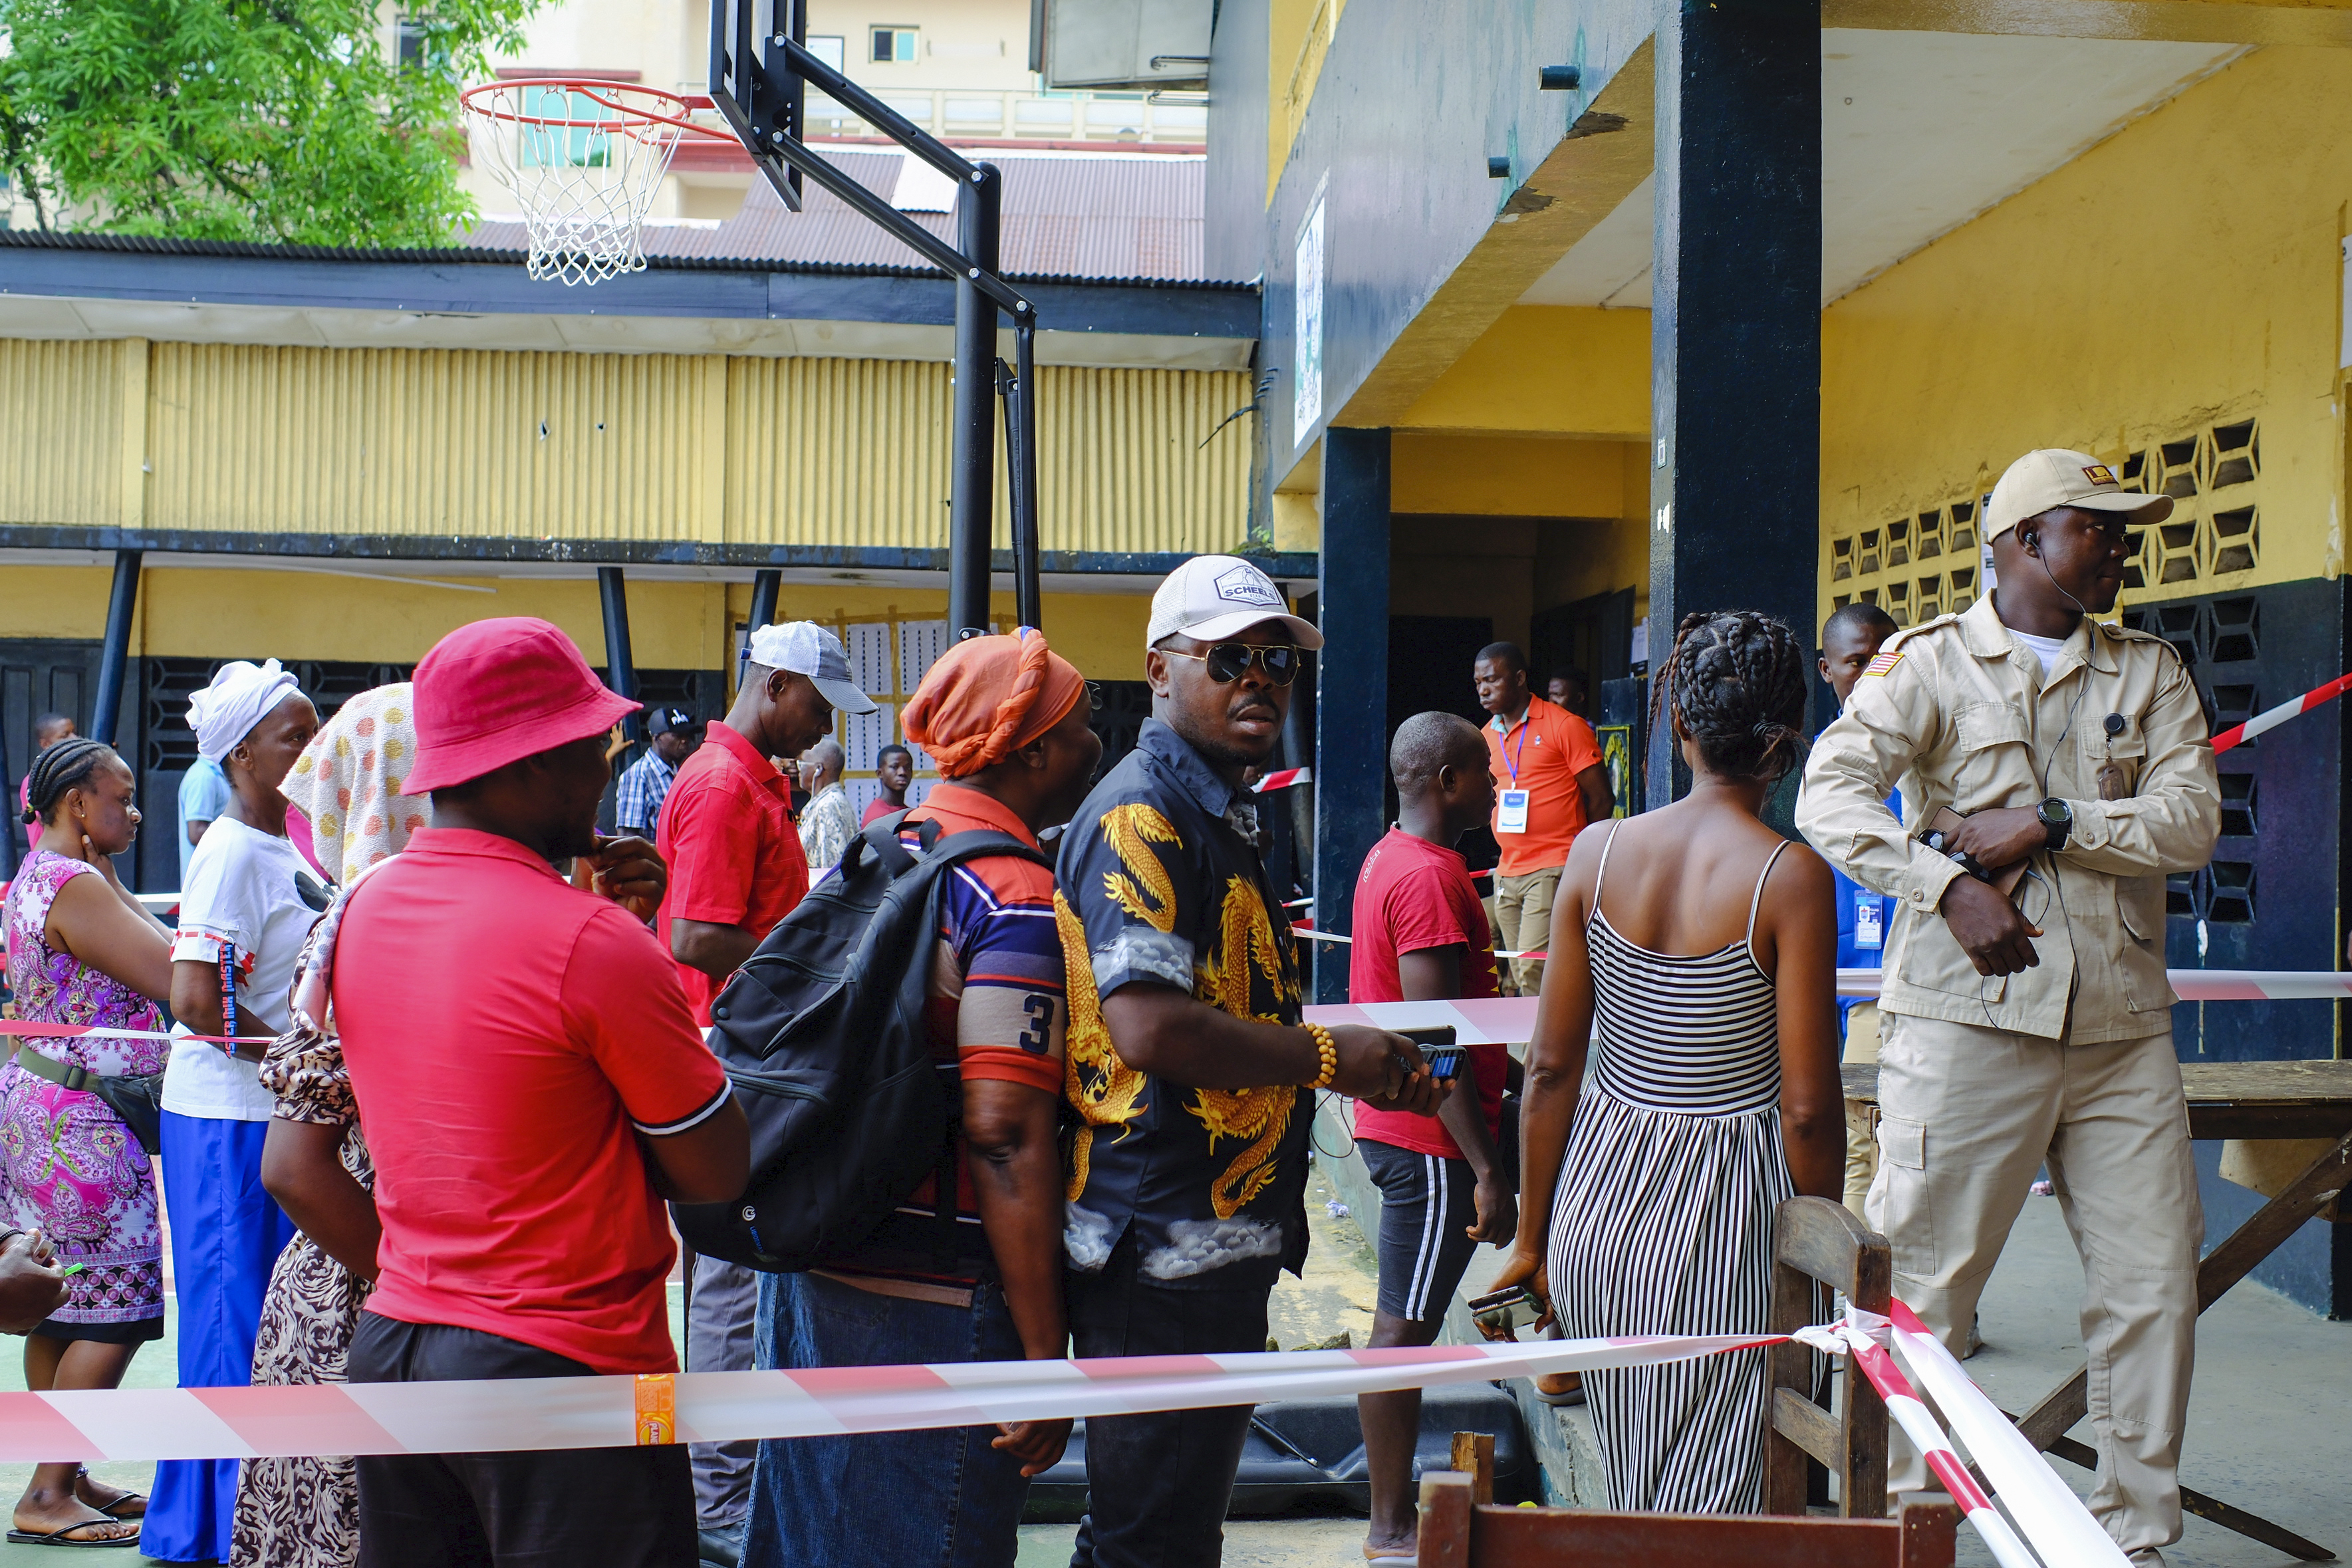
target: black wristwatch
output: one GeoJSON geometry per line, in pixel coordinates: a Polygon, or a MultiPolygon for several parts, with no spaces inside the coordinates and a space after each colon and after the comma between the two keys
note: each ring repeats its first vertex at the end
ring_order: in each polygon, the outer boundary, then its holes
{"type": "Polygon", "coordinates": [[[2045,832],[2045,848],[2053,853],[2064,847],[2072,832],[2072,809],[2064,800],[2053,797],[2042,801],[2036,809],[2036,815],[2045,832]]]}

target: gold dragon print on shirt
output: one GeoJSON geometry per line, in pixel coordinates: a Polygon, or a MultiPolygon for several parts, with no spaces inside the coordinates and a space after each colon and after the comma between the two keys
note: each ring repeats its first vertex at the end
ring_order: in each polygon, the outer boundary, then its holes
{"type": "MultiPolygon", "coordinates": [[[[1067,1196],[1075,1202],[1086,1186],[1097,1129],[1128,1126],[1147,1109],[1140,1098],[1149,1080],[1119,1058],[1102,1020],[1083,921],[1057,891],[1055,914],[1066,957],[1069,1013],[1066,1075],[1066,1095],[1084,1122],[1075,1137],[1067,1196]]],[[[1194,995],[1234,1017],[1280,1024],[1280,1016],[1260,1013],[1253,1006],[1253,974],[1264,975],[1277,1005],[1297,997],[1297,983],[1286,974],[1267,909],[1257,889],[1244,877],[1232,876],[1223,892],[1214,945],[1196,967],[1194,995]]],[[[1295,1086],[1192,1091],[1184,1110],[1207,1129],[1212,1143],[1235,1139],[1248,1144],[1210,1185],[1213,1213],[1229,1220],[1275,1180],[1275,1156],[1296,1107],[1295,1086]]],[[[1145,803],[1124,803],[1105,813],[1099,829],[1124,868],[1104,874],[1104,893],[1122,910],[1163,933],[1173,930],[1176,910],[1172,879],[1150,845],[1181,845],[1181,835],[1161,813],[1145,803]]]]}
{"type": "MultiPolygon", "coordinates": [[[[1215,948],[1199,963],[1194,994],[1233,1016],[1279,1025],[1279,1016],[1257,1013],[1252,1005],[1253,972],[1265,978],[1277,1004],[1297,998],[1297,985],[1286,973],[1267,909],[1257,889],[1243,876],[1229,876],[1220,909],[1215,948]]],[[[1211,1185],[1212,1207],[1218,1219],[1230,1219],[1269,1184],[1277,1173],[1274,1156],[1287,1129],[1299,1094],[1295,1085],[1229,1090],[1198,1089],[1185,1109],[1209,1130],[1213,1149],[1221,1139],[1246,1140],[1248,1144],[1211,1185]]]]}
{"type": "Polygon", "coordinates": [[[1097,1126],[1124,1127],[1148,1108],[1139,1102],[1146,1082],[1143,1076],[1119,1059],[1101,1018],[1087,936],[1082,920],[1057,889],[1055,897],[1055,917],[1065,956],[1068,1016],[1066,1052],[1066,1095],[1083,1121],[1074,1137],[1066,1197],[1074,1203],[1084,1191],[1090,1168],[1091,1147],[1097,1126]]]}

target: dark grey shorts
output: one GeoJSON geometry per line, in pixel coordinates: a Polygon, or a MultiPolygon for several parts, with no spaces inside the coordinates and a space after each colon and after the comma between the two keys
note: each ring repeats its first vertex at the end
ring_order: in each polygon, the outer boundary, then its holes
{"type": "Polygon", "coordinates": [[[1366,1138],[1356,1144],[1382,1195],[1378,1237],[1380,1310],[1416,1323],[1444,1317],[1476,1246],[1467,1233],[1476,1223],[1474,1173],[1466,1161],[1406,1150],[1366,1138]]]}

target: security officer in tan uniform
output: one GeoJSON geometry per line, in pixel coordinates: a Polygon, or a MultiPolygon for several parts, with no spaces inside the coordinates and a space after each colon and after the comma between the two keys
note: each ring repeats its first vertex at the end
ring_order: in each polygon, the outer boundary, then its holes
{"type": "Polygon", "coordinates": [[[2115,608],[2128,551],[2126,530],[2162,522],[2170,499],[2125,492],[2106,465],[2081,452],[2042,449],[2017,460],[1998,483],[1981,520],[1996,564],[1993,589],[1962,615],[1942,616],[1889,640],[1812,750],[1795,819],[1810,843],[1853,879],[1899,900],[1887,937],[1881,1007],[1879,1170],[1865,1204],[1870,1222],[1892,1242],[1895,1292],[1958,1355],[1979,1298],[2039,1167],[2045,1162],[2085,1270],[2081,1313],[2100,1465],[2090,1507],[2135,1563],[2156,1563],[2182,1530],[2177,1467],[2190,1386],[2201,1213],[2171,1031],[2165,955],[2165,876],[2202,866],[2219,836],[2219,799],[2208,724],[2182,661],[2163,640],[2091,619],[2115,608]],[[1882,803],[1906,773],[1909,831],[1882,803]],[[1937,849],[1925,841],[1944,811],[1967,819],[1937,849]],[[1990,879],[2025,861],[2012,897],[1990,879]]]}

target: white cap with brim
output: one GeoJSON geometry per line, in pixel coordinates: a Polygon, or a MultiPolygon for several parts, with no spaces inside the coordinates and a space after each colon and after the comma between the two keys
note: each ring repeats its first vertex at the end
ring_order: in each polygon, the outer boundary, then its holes
{"type": "Polygon", "coordinates": [[[1146,645],[1155,647],[1165,637],[1179,634],[1202,641],[1215,641],[1265,623],[1281,623],[1302,649],[1314,650],[1323,646],[1323,636],[1312,623],[1289,613],[1282,595],[1264,571],[1253,563],[1232,555],[1203,555],[1192,558],[1166,576],[1153,595],[1146,645]]]}
{"type": "Polygon", "coordinates": [[[877,706],[853,680],[845,647],[835,633],[814,623],[803,621],[763,626],[751,634],[749,657],[751,663],[804,675],[835,710],[849,714],[868,714],[877,711],[877,706]]]}
{"type": "Polygon", "coordinates": [[[2171,514],[2174,503],[2170,497],[2126,490],[2110,467],[2091,454],[2065,449],[2042,449],[2028,454],[2012,463],[1993,489],[1985,510],[1983,536],[1987,543],[2032,517],[2062,506],[2112,512],[2148,512],[2143,525],[2159,523],[2171,514]]]}

